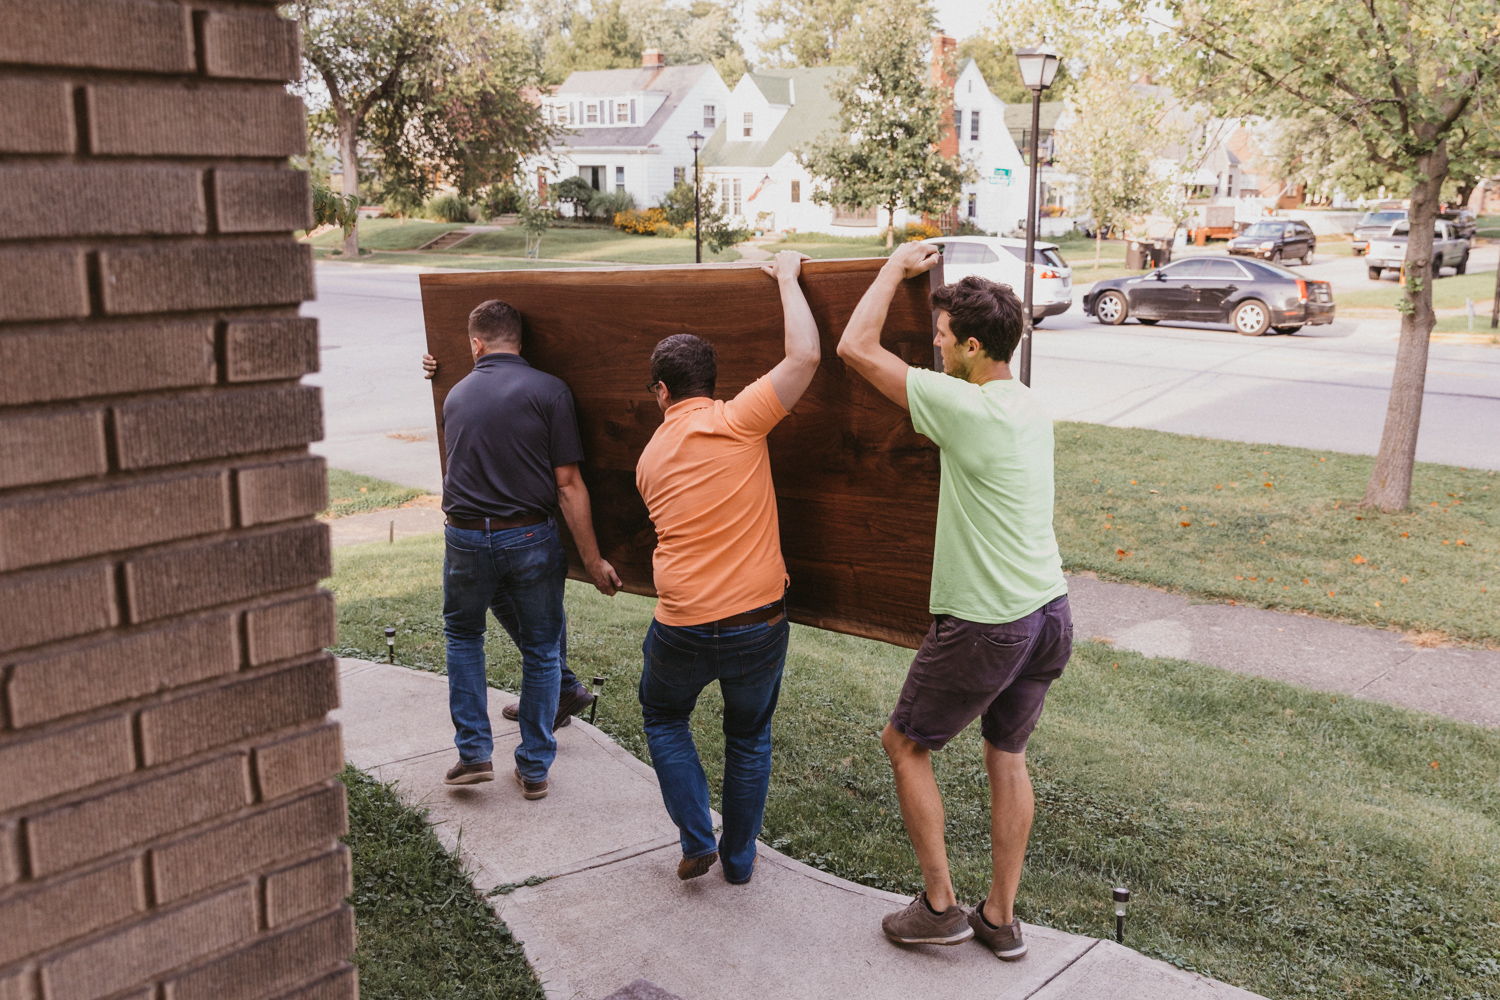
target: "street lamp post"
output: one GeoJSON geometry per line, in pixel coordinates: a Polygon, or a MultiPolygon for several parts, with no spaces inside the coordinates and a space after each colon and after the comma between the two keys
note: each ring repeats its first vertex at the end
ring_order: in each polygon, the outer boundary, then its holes
{"type": "Polygon", "coordinates": [[[706,138],[696,130],[687,137],[694,154],[694,203],[695,213],[694,217],[695,225],[695,261],[701,264],[701,226],[699,164],[699,153],[706,138]]]}
{"type": "Polygon", "coordinates": [[[1038,141],[1041,95],[1054,81],[1060,62],[1059,53],[1045,46],[1032,46],[1018,49],[1016,55],[1023,84],[1032,91],[1032,119],[1029,143],[1028,203],[1025,241],[1025,264],[1023,294],[1023,326],[1020,344],[1019,377],[1023,384],[1030,386],[1033,324],[1033,286],[1035,245],[1037,228],[1037,194],[1039,174],[1038,141]]]}

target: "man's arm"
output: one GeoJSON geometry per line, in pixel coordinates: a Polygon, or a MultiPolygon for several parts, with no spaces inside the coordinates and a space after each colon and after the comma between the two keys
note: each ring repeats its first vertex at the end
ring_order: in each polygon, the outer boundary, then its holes
{"type": "Polygon", "coordinates": [[[771,370],[769,377],[777,398],[784,410],[790,412],[807,389],[820,361],[821,349],[818,329],[798,280],[803,255],[795,251],[780,251],[771,265],[762,266],[762,270],[777,280],[784,313],[785,335],[785,358],[771,370]]]}
{"type": "Polygon", "coordinates": [[[598,590],[607,595],[612,595],[622,586],[622,582],[609,562],[603,559],[600,553],[593,527],[589,495],[576,462],[555,468],[560,507],[586,569],[598,590]]]}
{"type": "Polygon", "coordinates": [[[941,259],[941,251],[936,246],[911,241],[898,247],[883,267],[857,306],[842,334],[837,349],[838,356],[888,398],[904,409],[909,409],[906,387],[908,363],[880,345],[880,334],[886,319],[890,302],[902,280],[930,271],[941,259]]]}

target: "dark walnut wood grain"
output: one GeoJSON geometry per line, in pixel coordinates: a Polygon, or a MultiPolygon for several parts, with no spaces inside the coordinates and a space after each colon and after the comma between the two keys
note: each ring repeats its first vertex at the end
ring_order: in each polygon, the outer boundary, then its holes
{"type": "MultiPolygon", "coordinates": [[[[447,392],[473,368],[467,340],[467,314],[482,301],[497,297],[516,307],[525,321],[522,354],[533,366],[564,379],[575,396],[586,457],[582,470],[591,495],[600,547],[632,593],[654,595],[651,556],[657,537],[635,485],[636,460],[663,416],[647,387],[650,351],[666,335],[692,332],[714,343],[719,358],[718,398],[730,398],[781,360],[784,353],[783,315],[775,282],[754,264],[423,274],[421,281],[428,347],[440,364],[432,386],[442,449],[442,408],[447,392]]],[[[939,482],[938,449],[912,430],[908,416],[845,366],[834,351],[838,337],[883,260],[807,261],[801,281],[822,336],[823,359],[811,386],[794,411],[769,437],[784,555],[791,580],[789,614],[796,622],[915,647],[929,627],[929,586],[939,482]]],[[[891,307],[881,340],[911,364],[933,367],[931,287],[941,278],[936,274],[906,281],[891,307]]],[[[572,542],[567,543],[574,577],[584,579],[572,542]]]]}

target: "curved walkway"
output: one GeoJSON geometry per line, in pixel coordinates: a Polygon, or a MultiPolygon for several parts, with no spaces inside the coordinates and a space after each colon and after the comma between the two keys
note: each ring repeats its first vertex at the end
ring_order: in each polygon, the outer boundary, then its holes
{"type": "Polygon", "coordinates": [[[441,774],[455,760],[445,678],[440,675],[347,658],[339,663],[343,707],[335,713],[343,727],[346,759],[383,781],[395,782],[404,802],[427,810],[444,845],[461,853],[480,892],[503,888],[492,897],[496,911],[520,940],[550,1000],[826,1000],[908,1000],[913,996],[959,996],[980,1000],[1172,1000],[1180,998],[1255,998],[1254,994],[1176,969],[1111,942],[1028,925],[1029,956],[1016,963],[1002,963],[980,945],[898,948],[882,938],[878,918],[910,900],[840,879],[792,860],[763,844],[753,882],[731,887],[715,870],[689,883],[677,880],[678,836],[663,808],[654,772],[581,718],[558,732],[559,750],[547,799],[525,802],[506,769],[519,731],[499,713],[515,696],[491,689],[497,781],[475,786],[445,787],[441,774]]]}

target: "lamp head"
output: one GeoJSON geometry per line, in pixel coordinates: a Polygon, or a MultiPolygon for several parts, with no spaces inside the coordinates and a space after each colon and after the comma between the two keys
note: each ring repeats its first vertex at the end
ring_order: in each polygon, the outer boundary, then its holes
{"type": "Polygon", "coordinates": [[[1054,81],[1060,65],[1060,56],[1057,51],[1047,46],[1029,46],[1016,49],[1016,57],[1023,84],[1029,89],[1038,93],[1049,88],[1054,81]]]}
{"type": "Polygon", "coordinates": [[[701,150],[705,141],[705,137],[696,130],[687,137],[691,148],[695,153],[701,150]]]}
{"type": "Polygon", "coordinates": [[[1117,917],[1123,918],[1126,914],[1127,907],[1130,899],[1130,892],[1127,888],[1117,887],[1113,889],[1114,910],[1117,917]]]}

